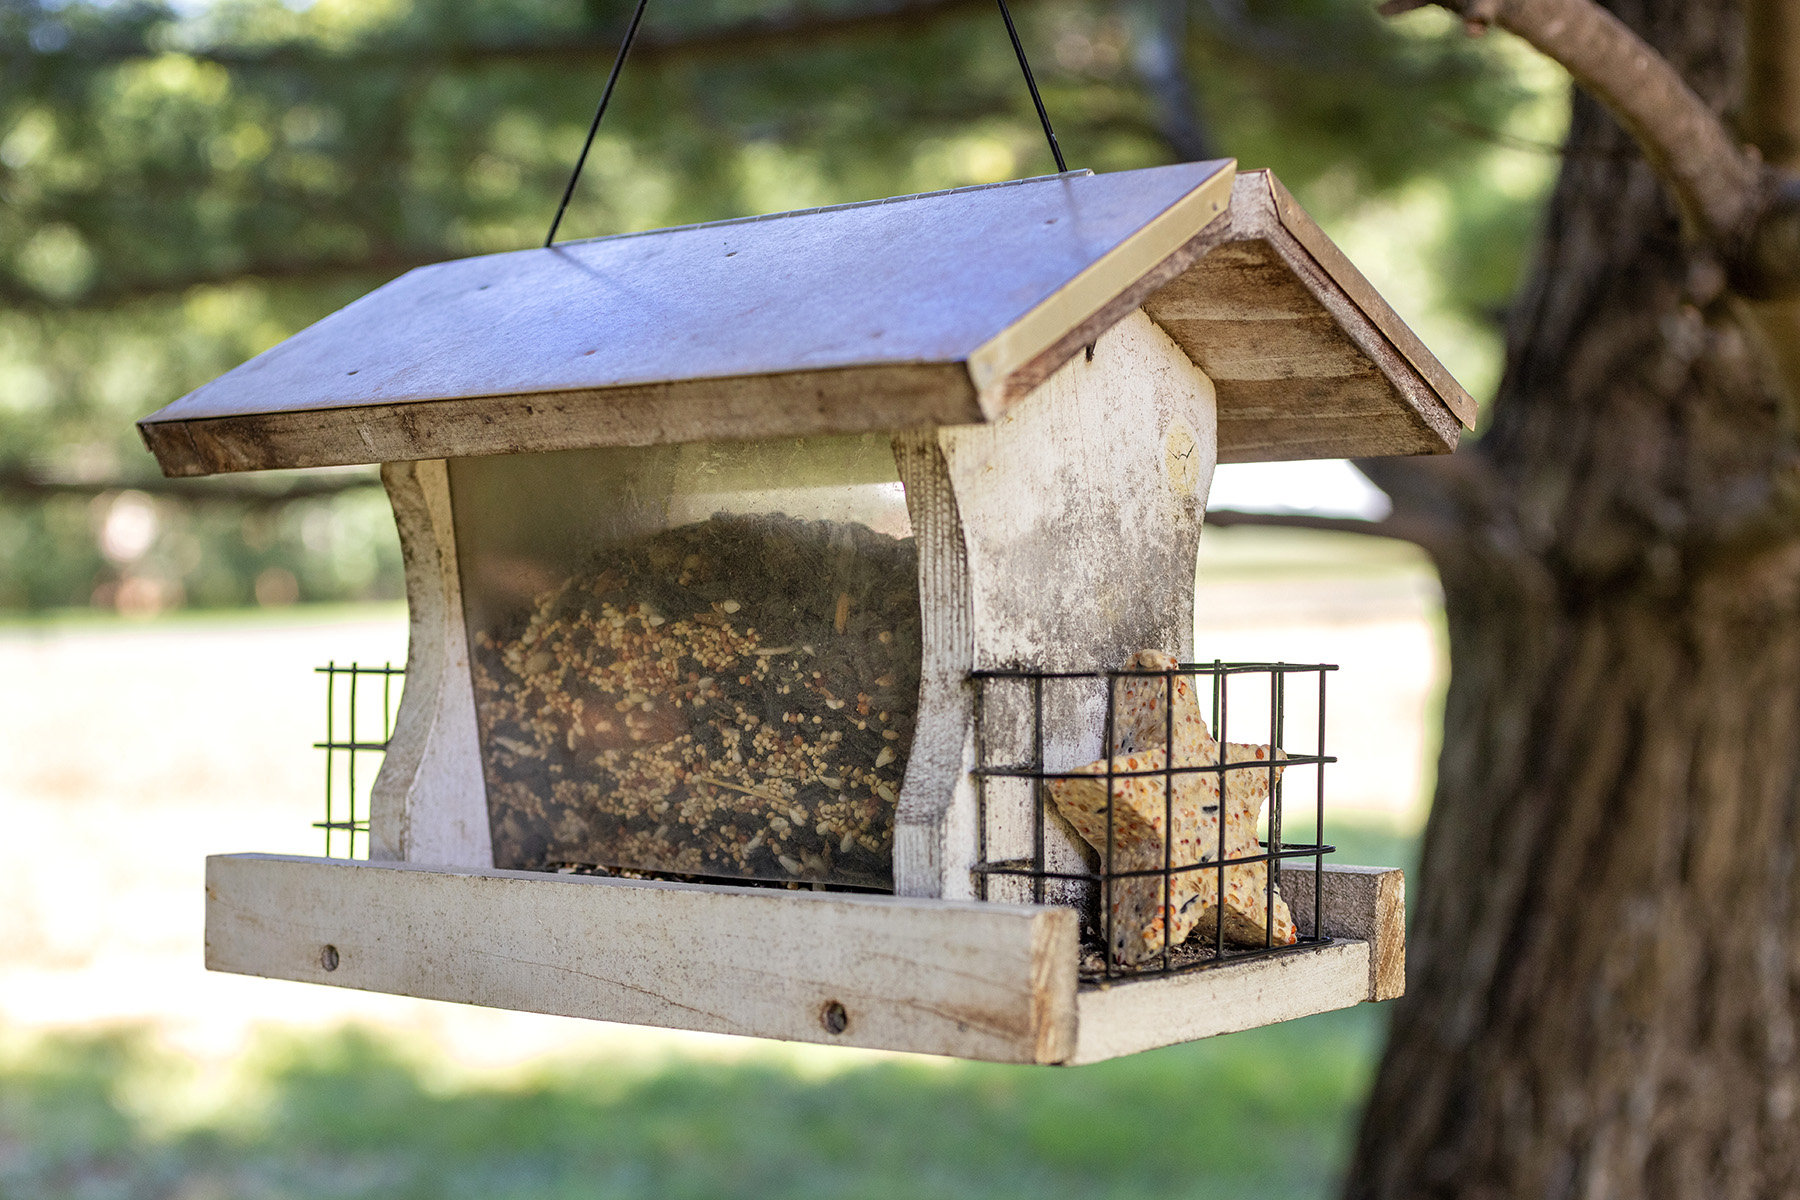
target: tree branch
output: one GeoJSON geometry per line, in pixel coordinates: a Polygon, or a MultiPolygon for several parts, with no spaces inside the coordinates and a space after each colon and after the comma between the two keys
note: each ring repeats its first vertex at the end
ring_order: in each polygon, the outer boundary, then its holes
{"type": "Polygon", "coordinates": [[[1272,513],[1250,512],[1228,509],[1209,509],[1205,515],[1205,525],[1220,527],[1259,527],[1288,528],[1389,538],[1410,541],[1415,540],[1388,520],[1375,521],[1362,519],[1318,516],[1300,513],[1272,513]]]}
{"type": "Polygon", "coordinates": [[[349,492],[381,487],[379,479],[371,474],[349,474],[293,480],[283,487],[243,480],[177,479],[150,477],[141,479],[59,480],[35,473],[18,466],[0,466],[0,495],[33,501],[58,496],[90,497],[129,490],[165,498],[197,503],[229,503],[262,508],[276,507],[293,501],[337,496],[349,492]]]}
{"type": "MultiPolygon", "coordinates": [[[[1694,235],[1733,256],[1749,244],[1766,199],[1763,171],[1754,157],[1743,150],[1719,116],[1689,88],[1675,67],[1617,17],[1592,0],[1437,0],[1461,16],[1476,30],[1494,24],[1519,36],[1567,69],[1577,83],[1609,109],[1638,143],[1671,194],[1694,235]]],[[[1427,0],[1389,0],[1380,10],[1388,16],[1422,6],[1427,0]]]]}
{"type": "Polygon", "coordinates": [[[1205,513],[1205,525],[1217,528],[1245,527],[1282,528],[1373,537],[1402,541],[1417,546],[1436,562],[1441,562],[1444,554],[1454,552],[1468,538],[1466,531],[1454,527],[1435,514],[1398,512],[1382,520],[1328,517],[1299,513],[1258,513],[1216,508],[1205,513]]]}

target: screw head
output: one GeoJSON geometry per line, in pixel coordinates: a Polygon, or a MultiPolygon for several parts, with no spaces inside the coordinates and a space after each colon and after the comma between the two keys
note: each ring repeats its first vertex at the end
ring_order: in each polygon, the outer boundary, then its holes
{"type": "Polygon", "coordinates": [[[847,1028],[849,1021],[847,1010],[840,1001],[830,1000],[822,1007],[820,1019],[825,1030],[834,1035],[842,1034],[847,1028]]]}
{"type": "Polygon", "coordinates": [[[328,944],[322,947],[319,957],[319,964],[328,973],[336,970],[340,961],[340,955],[338,949],[333,945],[328,944]]]}

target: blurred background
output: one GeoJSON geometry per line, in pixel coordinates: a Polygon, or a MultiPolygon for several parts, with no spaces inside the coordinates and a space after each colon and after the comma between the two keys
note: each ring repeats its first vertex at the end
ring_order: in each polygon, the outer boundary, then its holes
{"type": "MultiPolygon", "coordinates": [[[[615,0],[347,0],[150,3],[0,0],[0,981],[0,1196],[1323,1196],[1332,1192],[1384,1020],[1373,1006],[1083,1069],[1004,1068],[620,1028],[208,974],[200,968],[202,856],[240,850],[321,853],[326,661],[404,662],[399,546],[372,470],[164,482],[137,440],[132,421],[415,264],[540,244],[630,10],[615,0]]],[[[1552,172],[1568,109],[1564,80],[1514,42],[1465,40],[1447,15],[1385,25],[1363,0],[1015,0],[1015,15],[1070,164],[1105,171],[1220,155],[1274,170],[1479,399],[1498,378],[1499,327],[1552,172]]],[[[984,0],[655,0],[561,234],[580,237],[992,181],[1053,170],[996,9],[984,0]]],[[[1378,534],[1386,500],[1344,462],[1221,468],[1201,555],[1198,649],[1203,658],[1335,661],[1331,837],[1349,861],[1408,864],[1428,798],[1443,666],[1437,581],[1422,554],[1378,534]]]]}

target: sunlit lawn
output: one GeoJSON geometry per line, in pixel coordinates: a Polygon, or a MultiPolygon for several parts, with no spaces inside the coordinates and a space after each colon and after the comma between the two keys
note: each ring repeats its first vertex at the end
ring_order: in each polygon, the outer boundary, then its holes
{"type": "MultiPolygon", "coordinates": [[[[509,1077],[447,1076],[444,1064],[394,1031],[352,1030],[261,1038],[225,1084],[196,1088],[192,1066],[140,1034],[38,1035],[16,1039],[0,1061],[0,1196],[15,1200],[55,1197],[894,1197],[1322,1197],[1332,1192],[1375,1053],[1383,1012],[1365,1007],[1079,1069],[1023,1068],[891,1058],[824,1072],[773,1054],[732,1061],[676,1058],[626,1064],[588,1055],[509,1077]]],[[[1336,837],[1353,860],[1401,862],[1411,853],[1403,839],[1351,825],[1336,837]]]]}
{"type": "Polygon", "coordinates": [[[516,1081],[443,1086],[428,1062],[407,1055],[380,1035],[346,1030],[310,1041],[263,1045],[230,1102],[178,1119],[158,1107],[164,1091],[180,1091],[183,1065],[129,1036],[40,1038],[0,1068],[0,1194],[9,1197],[660,1197],[1285,1197],[1326,1195],[1344,1155],[1354,1110],[1372,1060],[1379,1012],[1365,1008],[1074,1070],[885,1060],[817,1078],[775,1062],[687,1060],[622,1070],[603,1061],[572,1061],[516,1081]]]}

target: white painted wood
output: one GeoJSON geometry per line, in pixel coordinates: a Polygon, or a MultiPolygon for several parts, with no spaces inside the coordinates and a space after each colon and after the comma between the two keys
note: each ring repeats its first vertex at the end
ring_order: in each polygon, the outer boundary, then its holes
{"type": "Polygon", "coordinates": [[[490,868],[493,861],[485,785],[480,757],[446,466],[441,460],[384,464],[382,475],[394,511],[402,545],[409,609],[409,644],[406,682],[386,757],[372,790],[370,809],[371,859],[462,867],[490,868]]]}
{"type": "Polygon", "coordinates": [[[976,667],[1029,666],[1053,671],[1117,664],[1145,645],[1191,654],[1193,575],[1203,514],[1216,456],[1216,415],[1212,383],[1151,320],[1136,311],[1096,340],[1091,361],[1079,354],[1000,420],[989,425],[946,429],[939,433],[964,530],[970,578],[976,667]]]}
{"type": "MultiPolygon", "coordinates": [[[[1194,563],[1216,452],[1216,415],[1211,382],[1155,323],[1136,311],[1096,339],[1092,356],[1078,354],[993,424],[950,428],[897,443],[920,543],[926,655],[919,732],[896,819],[895,888],[903,895],[965,897],[977,894],[971,870],[979,856],[971,733],[970,670],[1008,667],[1077,671],[1120,665],[1137,650],[1151,646],[1191,655],[1194,563]],[[962,763],[953,778],[943,764],[962,763]]],[[[1105,694],[1096,688],[1090,696],[1046,708],[1047,765],[1058,770],[1099,758],[1105,694]]],[[[1050,822],[1049,865],[1085,869],[1088,853],[1058,819],[1050,822]]],[[[1015,836],[1029,821],[1027,801],[1008,827],[990,829],[995,837],[1015,836]]]]}
{"type": "Polygon", "coordinates": [[[1073,1052],[1076,918],[1071,910],[747,888],[726,888],[502,871],[452,871],[340,860],[241,855],[208,858],[206,963],[211,969],[497,1007],[647,1025],[1014,1062],[1060,1062],[1073,1052]],[[835,1034],[822,1019],[831,1003],[842,1005],[848,1024],[835,1034]]]}
{"type": "Polygon", "coordinates": [[[1369,945],[1347,940],[1310,950],[1182,974],[1081,989],[1077,1001],[1077,1038],[1070,1064],[1090,1063],[1181,1042],[1234,1032],[1351,1006],[1368,999],[1369,945]]]}

